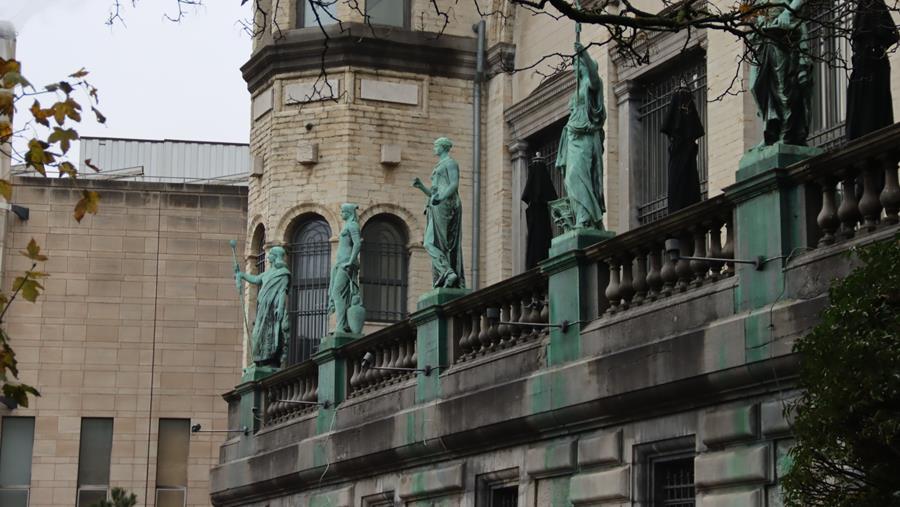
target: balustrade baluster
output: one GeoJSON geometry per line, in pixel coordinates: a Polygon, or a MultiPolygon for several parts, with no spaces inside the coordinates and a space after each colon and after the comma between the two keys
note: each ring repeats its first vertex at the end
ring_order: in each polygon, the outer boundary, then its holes
{"type": "Polygon", "coordinates": [[[676,285],[676,289],[680,292],[684,292],[688,287],[691,281],[692,273],[690,262],[682,257],[692,256],[693,245],[692,236],[689,234],[682,234],[679,239],[680,255],[681,256],[675,266],[676,274],[678,279],[676,285]]]}
{"type": "Polygon", "coordinates": [[[359,382],[360,366],[358,358],[352,358],[352,364],[353,370],[349,380],[350,388],[351,393],[358,390],[359,382]]]}
{"type": "Polygon", "coordinates": [[[885,185],[880,195],[880,202],[885,211],[884,223],[893,225],[898,223],[898,213],[900,213],[900,182],[898,184],[897,153],[890,153],[882,158],[882,164],[884,169],[885,185]]]}
{"type": "Polygon", "coordinates": [[[668,253],[664,253],[663,261],[660,273],[661,279],[663,283],[662,287],[660,291],[661,296],[666,297],[670,296],[673,292],[678,279],[678,277],[675,263],[669,257],[668,253]]]}
{"type": "MultiPolygon", "coordinates": [[[[693,236],[693,251],[692,255],[695,257],[707,257],[706,246],[706,241],[707,231],[709,227],[708,222],[692,228],[693,236]]],[[[692,260],[689,265],[694,276],[693,285],[697,287],[701,286],[706,279],[710,266],[708,261],[704,260],[692,260]]]]}
{"type": "Polygon", "coordinates": [[[835,191],[835,180],[830,176],[826,176],[820,179],[818,183],[822,192],[822,206],[816,220],[822,235],[817,245],[821,246],[832,245],[835,241],[835,234],[840,224],[837,213],[837,209],[835,191]]]}
{"type": "MultiPolygon", "coordinates": [[[[716,218],[710,222],[709,233],[709,257],[716,258],[723,258],[721,236],[722,221],[716,218]]],[[[722,265],[722,261],[710,261],[709,265],[710,269],[710,278],[714,281],[718,280],[721,274],[722,265]]]]}
{"type": "Polygon", "coordinates": [[[548,296],[542,292],[538,292],[538,297],[540,298],[541,306],[538,323],[549,323],[549,303],[548,296]]]}
{"type": "Polygon", "coordinates": [[[489,332],[490,324],[487,320],[483,309],[478,309],[480,331],[478,337],[478,346],[474,352],[479,353],[485,351],[490,344],[490,336],[489,332]]]}
{"type": "Polygon", "coordinates": [[[633,285],[635,292],[634,296],[632,300],[632,305],[637,306],[643,304],[647,297],[648,290],[647,275],[647,251],[643,249],[637,251],[636,264],[637,271],[633,281],[633,285]]]}
{"type": "MultiPolygon", "coordinates": [[[[520,322],[522,318],[522,301],[520,297],[515,296],[511,303],[510,310],[510,322],[520,322]]],[[[518,342],[522,332],[521,326],[516,325],[510,325],[510,333],[514,343],[518,342]]]]}
{"type": "MultiPolygon", "coordinates": [[[[511,344],[511,330],[509,324],[500,324],[497,329],[499,337],[498,346],[501,348],[505,348],[511,344]]],[[[508,300],[501,303],[501,322],[511,322],[511,304],[508,300]]]]}
{"type": "Polygon", "coordinates": [[[532,292],[529,304],[529,317],[528,322],[533,323],[540,323],[540,316],[542,308],[542,302],[539,298],[539,294],[533,293],[532,292]]]}
{"type": "MultiPolygon", "coordinates": [[[[726,231],[726,242],[722,250],[722,257],[726,259],[734,259],[734,235],[732,217],[733,216],[730,212],[726,217],[725,223],[726,231]]],[[[734,263],[726,260],[724,273],[726,277],[734,274],[734,263]]]]}
{"type": "Polygon", "coordinates": [[[849,168],[844,172],[841,184],[841,202],[837,214],[841,224],[841,229],[840,233],[843,238],[852,238],[855,234],[855,229],[860,219],[859,209],[855,189],[856,172],[855,168],[849,168]]]}
{"type": "Polygon", "coordinates": [[[878,226],[881,216],[882,207],[879,198],[879,194],[881,190],[878,186],[880,184],[881,168],[876,160],[869,160],[862,173],[863,183],[863,195],[859,202],[859,211],[862,217],[863,224],[861,228],[867,232],[874,232],[878,226]]]}
{"type": "MultiPolygon", "coordinates": [[[[487,342],[485,345],[485,349],[491,351],[495,351],[498,347],[500,338],[499,327],[496,322],[488,322],[487,337],[487,342]]],[[[485,316],[486,319],[486,313],[485,316]]]]}
{"type": "Polygon", "coordinates": [[[625,252],[621,258],[622,263],[621,268],[622,274],[618,294],[621,299],[621,309],[624,310],[630,308],[632,299],[635,293],[633,285],[633,264],[631,252],[625,252]]]}
{"type": "Polygon", "coordinates": [[[658,244],[651,244],[648,258],[650,267],[647,277],[648,293],[648,300],[653,301],[660,297],[660,295],[663,285],[663,280],[661,274],[661,267],[660,248],[658,244]]]}
{"type": "Polygon", "coordinates": [[[620,283],[620,267],[619,260],[613,257],[608,259],[607,262],[609,270],[609,281],[605,291],[605,295],[609,303],[608,313],[614,313],[619,310],[620,302],[620,295],[619,291],[620,283]]]}

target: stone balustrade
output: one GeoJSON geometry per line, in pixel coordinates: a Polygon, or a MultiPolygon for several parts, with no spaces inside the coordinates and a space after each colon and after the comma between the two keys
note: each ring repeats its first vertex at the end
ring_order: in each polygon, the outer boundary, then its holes
{"type": "Polygon", "coordinates": [[[378,331],[345,347],[344,352],[347,361],[349,373],[347,399],[383,389],[413,377],[417,362],[415,328],[406,320],[378,331]],[[367,353],[371,354],[372,360],[370,364],[363,365],[363,358],[367,353]]]}
{"type": "Polygon", "coordinates": [[[277,425],[300,417],[307,414],[314,413],[317,407],[318,395],[318,371],[316,363],[312,361],[306,361],[260,381],[260,390],[263,392],[261,426],[264,427],[277,425]]]}
{"type": "Polygon", "coordinates": [[[444,314],[452,323],[451,340],[454,347],[455,362],[460,363],[497,352],[532,340],[545,331],[546,327],[531,324],[546,324],[549,319],[549,310],[546,278],[536,269],[446,304],[444,314]],[[495,312],[494,316],[489,315],[491,309],[495,312]]]}

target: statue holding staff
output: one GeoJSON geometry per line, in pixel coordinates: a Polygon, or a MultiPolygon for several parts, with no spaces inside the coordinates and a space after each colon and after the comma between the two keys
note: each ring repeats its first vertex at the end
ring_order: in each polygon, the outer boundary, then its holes
{"type": "Polygon", "coordinates": [[[362,330],[365,314],[365,310],[361,307],[359,281],[359,256],[361,245],[360,229],[357,213],[358,205],[345,202],[341,207],[341,214],[344,224],[339,236],[337,253],[334,266],[332,267],[328,293],[329,297],[329,311],[336,314],[336,324],[334,332],[359,334],[362,330]]]}
{"type": "Polygon", "coordinates": [[[458,191],[459,183],[459,165],[449,154],[453,144],[448,138],[442,137],[434,140],[434,153],[439,159],[431,174],[431,188],[427,187],[417,176],[412,186],[422,191],[427,197],[425,211],[427,218],[424,242],[424,247],[432,259],[433,288],[465,288],[462,246],[462,206],[458,191]]]}
{"type": "Polygon", "coordinates": [[[606,118],[606,112],[604,104],[603,83],[599,75],[597,63],[590,57],[580,42],[575,42],[574,68],[576,80],[576,89],[569,103],[570,114],[560,139],[556,167],[564,172],[564,183],[575,229],[590,228],[603,230],[602,217],[606,210],[603,189],[603,181],[604,125],[606,118]]]}
{"type": "Polygon", "coordinates": [[[259,275],[254,275],[241,271],[235,262],[234,268],[236,281],[239,285],[241,280],[260,286],[257,297],[257,308],[251,338],[251,355],[253,363],[257,366],[268,366],[279,368],[284,364],[287,339],[290,333],[290,320],[288,316],[288,291],[291,275],[286,262],[286,253],[283,247],[273,246],[268,253],[269,269],[259,275]]]}

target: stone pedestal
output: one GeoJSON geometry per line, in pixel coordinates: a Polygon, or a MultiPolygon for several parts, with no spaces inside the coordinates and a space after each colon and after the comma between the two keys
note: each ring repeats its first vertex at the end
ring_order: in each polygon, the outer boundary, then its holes
{"type": "MultiPolygon", "coordinates": [[[[259,421],[258,416],[262,403],[262,394],[257,388],[257,383],[253,381],[245,381],[235,387],[234,392],[239,398],[239,405],[237,425],[230,429],[248,428],[251,437],[259,428],[259,421]]],[[[251,444],[251,439],[241,433],[230,433],[227,438],[233,438],[240,434],[240,441],[239,446],[243,452],[249,449],[251,444]]]]}
{"type": "Polygon", "coordinates": [[[815,147],[781,144],[756,146],[747,151],[740,160],[736,178],[739,182],[775,168],[784,168],[812,157],[823,153],[822,149],[815,147]]]}
{"type": "Polygon", "coordinates": [[[470,293],[471,289],[445,288],[437,288],[422,295],[419,299],[416,312],[411,315],[410,319],[417,329],[416,347],[417,363],[416,367],[422,369],[428,366],[435,368],[427,377],[421,372],[417,376],[416,402],[426,402],[439,398],[441,393],[439,376],[443,369],[437,367],[450,365],[450,351],[448,341],[449,330],[448,321],[444,316],[442,310],[442,305],[470,293]]]}
{"type": "Polygon", "coordinates": [[[243,368],[241,382],[252,382],[260,380],[280,371],[279,368],[272,366],[260,366],[252,363],[250,366],[243,368]]]}
{"type": "Polygon", "coordinates": [[[735,307],[736,312],[751,312],[745,323],[745,336],[748,362],[764,359],[771,356],[772,331],[769,326],[767,309],[779,296],[784,285],[781,256],[786,256],[795,248],[804,246],[805,212],[803,189],[788,180],[785,168],[820,153],[818,148],[789,145],[772,145],[752,149],[742,158],[736,175],[737,183],[724,190],[736,204],[735,217],[735,248],[734,255],[736,259],[754,259],[761,256],[769,260],[760,271],[750,264],[735,264],[740,282],[736,288],[735,307]]]}
{"type": "Polygon", "coordinates": [[[317,402],[328,402],[328,407],[320,406],[317,416],[317,433],[325,433],[330,431],[335,415],[336,406],[346,398],[347,366],[347,360],[338,353],[338,349],[349,342],[362,337],[363,335],[338,332],[334,332],[324,337],[320,342],[319,351],[311,358],[318,364],[318,375],[317,402]]]}
{"type": "Polygon", "coordinates": [[[578,229],[558,236],[552,240],[549,258],[540,263],[540,268],[549,278],[548,292],[549,296],[549,320],[551,324],[560,324],[567,320],[571,325],[564,331],[558,327],[550,327],[550,344],[548,350],[547,361],[550,366],[574,360],[581,356],[581,342],[580,333],[584,323],[597,318],[598,308],[597,264],[584,257],[583,249],[587,247],[615,236],[614,232],[595,229],[578,229]]]}

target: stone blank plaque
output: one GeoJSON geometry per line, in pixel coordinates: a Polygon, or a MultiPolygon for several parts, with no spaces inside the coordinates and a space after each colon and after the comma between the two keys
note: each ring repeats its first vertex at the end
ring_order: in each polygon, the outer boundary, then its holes
{"type": "Polygon", "coordinates": [[[402,151],[400,145],[396,144],[383,144],[381,147],[381,163],[385,165],[392,166],[400,164],[402,151]]]}
{"type": "Polygon", "coordinates": [[[252,99],[252,115],[254,121],[258,119],[273,108],[273,89],[270,87],[252,99]]]}
{"type": "Polygon", "coordinates": [[[324,80],[303,82],[287,84],[283,87],[282,98],[283,105],[294,105],[303,103],[314,102],[339,97],[341,80],[337,79],[324,80]]]}
{"type": "Polygon", "coordinates": [[[263,157],[258,155],[254,155],[252,159],[251,173],[250,174],[251,176],[262,177],[264,170],[264,162],[263,157]]]}
{"type": "Polygon", "coordinates": [[[302,164],[313,164],[317,163],[319,159],[318,148],[318,143],[312,143],[300,142],[297,147],[296,154],[296,161],[302,164]]]}
{"type": "Polygon", "coordinates": [[[412,105],[418,105],[419,101],[418,96],[418,84],[398,83],[368,79],[361,79],[360,86],[360,95],[362,99],[412,105]]]}

